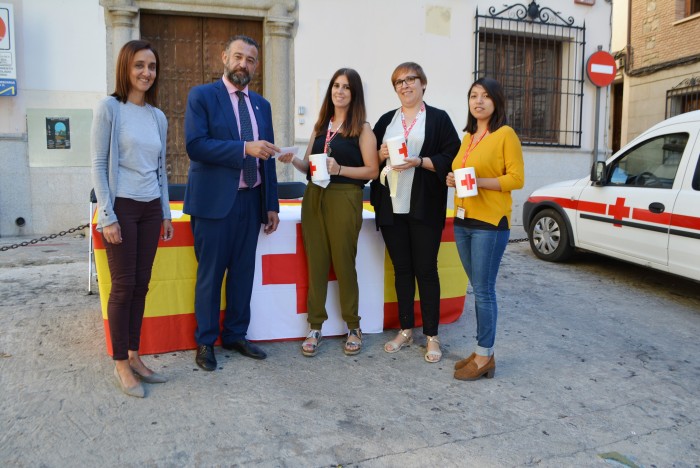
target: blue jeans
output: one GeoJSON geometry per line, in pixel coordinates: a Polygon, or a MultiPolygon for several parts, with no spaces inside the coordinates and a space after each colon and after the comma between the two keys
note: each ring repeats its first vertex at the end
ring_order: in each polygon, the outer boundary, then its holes
{"type": "Polygon", "coordinates": [[[496,333],[497,311],[497,303],[495,289],[497,275],[501,260],[508,242],[510,231],[482,230],[454,225],[455,240],[460,258],[474,292],[477,328],[477,341],[476,354],[483,356],[492,356],[496,333]]]}

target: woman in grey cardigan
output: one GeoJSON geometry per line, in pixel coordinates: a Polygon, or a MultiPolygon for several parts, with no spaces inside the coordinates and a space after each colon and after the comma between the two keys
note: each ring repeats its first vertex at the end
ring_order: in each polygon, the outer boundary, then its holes
{"type": "Polygon", "coordinates": [[[170,240],[173,234],[169,204],[167,175],[165,169],[167,122],[165,115],[156,106],[159,60],[156,50],[146,41],[134,40],[123,45],[117,60],[115,92],[99,103],[94,112],[92,131],[92,177],[98,204],[97,228],[102,233],[112,282],[112,286],[108,302],[108,321],[115,365],[114,374],[123,392],[130,396],[144,397],[144,389],[140,382],[161,383],[167,379],[146,367],[139,356],[140,334],[149,282],[159,239],[170,240]]]}

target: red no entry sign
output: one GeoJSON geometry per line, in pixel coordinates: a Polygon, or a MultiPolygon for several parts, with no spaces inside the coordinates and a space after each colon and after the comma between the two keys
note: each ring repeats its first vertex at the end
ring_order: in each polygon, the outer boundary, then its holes
{"type": "Polygon", "coordinates": [[[614,57],[610,53],[603,51],[597,51],[588,58],[587,65],[587,73],[590,80],[596,87],[604,87],[610,85],[614,80],[617,70],[614,57]]]}

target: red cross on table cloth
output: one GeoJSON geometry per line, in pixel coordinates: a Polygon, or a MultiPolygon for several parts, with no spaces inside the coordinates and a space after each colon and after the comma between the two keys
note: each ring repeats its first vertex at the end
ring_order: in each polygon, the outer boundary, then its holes
{"type": "MultiPolygon", "coordinates": [[[[301,223],[297,223],[296,228],[296,252],[284,254],[270,254],[262,255],[262,284],[295,284],[296,288],[296,292],[297,314],[307,313],[308,270],[302,234],[301,223]]],[[[337,281],[337,279],[331,264],[328,281],[337,281]]]]}
{"type": "Polygon", "coordinates": [[[461,186],[466,186],[468,190],[472,190],[473,187],[476,182],[476,180],[470,175],[472,174],[467,174],[465,178],[461,181],[461,186]]]}
{"type": "Polygon", "coordinates": [[[399,154],[402,154],[404,158],[408,158],[408,150],[405,142],[404,142],[401,147],[399,151],[399,154]]]}
{"type": "MultiPolygon", "coordinates": [[[[616,220],[622,220],[629,217],[631,208],[625,205],[625,198],[618,197],[614,205],[608,205],[607,214],[612,216],[616,220]]],[[[621,227],[621,224],[612,224],[616,227],[621,227]]]]}

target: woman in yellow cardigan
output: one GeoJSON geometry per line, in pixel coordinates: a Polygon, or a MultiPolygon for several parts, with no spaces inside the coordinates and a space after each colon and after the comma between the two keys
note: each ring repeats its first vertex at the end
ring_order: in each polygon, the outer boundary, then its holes
{"type": "MultiPolygon", "coordinates": [[[[461,261],[474,290],[477,327],[477,345],[474,353],[456,363],[454,378],[461,380],[476,380],[482,377],[492,378],[495,373],[494,345],[496,332],[497,308],[495,285],[499,266],[509,238],[512,206],[511,191],[522,188],[524,183],[524,165],[520,141],[513,129],[506,125],[506,103],[503,89],[497,81],[490,78],[480,78],[472,84],[469,93],[469,112],[462,144],[452,164],[453,171],[465,167],[474,167],[476,176],[477,195],[464,198],[455,197],[455,213],[454,228],[455,240],[461,261]]],[[[450,172],[446,179],[448,187],[455,187],[454,172],[450,172]]]]}

